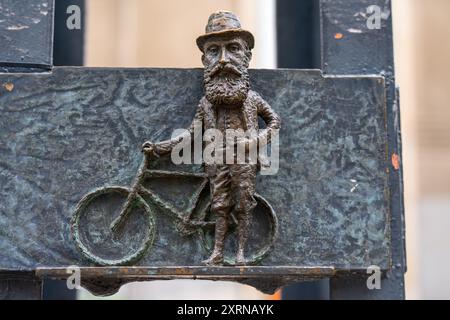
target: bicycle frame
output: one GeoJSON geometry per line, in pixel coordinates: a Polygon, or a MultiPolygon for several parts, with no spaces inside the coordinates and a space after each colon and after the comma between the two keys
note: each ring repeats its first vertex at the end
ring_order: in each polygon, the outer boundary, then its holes
{"type": "Polygon", "coordinates": [[[122,208],[118,217],[111,223],[110,228],[112,232],[117,232],[123,224],[131,210],[132,209],[137,197],[147,197],[158,206],[168,210],[170,212],[178,219],[188,225],[197,226],[201,226],[205,225],[205,222],[194,222],[191,218],[198,201],[201,193],[208,183],[207,175],[203,173],[192,173],[172,171],[152,170],[148,169],[151,160],[149,155],[145,154],[144,158],[133,181],[128,197],[122,208]],[[164,200],[147,188],[143,187],[143,183],[146,179],[153,177],[171,177],[195,177],[203,179],[200,186],[196,189],[191,198],[189,207],[186,211],[187,215],[181,212],[171,204],[164,200]]]}
{"type": "MultiPolygon", "coordinates": [[[[198,233],[201,237],[203,246],[208,252],[212,250],[206,239],[207,230],[214,232],[215,223],[214,219],[208,220],[207,215],[210,211],[210,204],[198,208],[203,191],[208,183],[208,176],[204,173],[193,173],[173,171],[152,170],[148,169],[152,159],[146,154],[130,187],[110,186],[94,190],[84,196],[77,205],[71,221],[71,226],[75,241],[83,256],[95,263],[101,265],[128,265],[139,261],[149,249],[153,243],[155,231],[155,223],[154,218],[156,214],[155,208],[160,208],[162,212],[170,214],[176,221],[176,228],[181,235],[188,236],[198,233]],[[98,195],[111,192],[117,192],[128,195],[118,215],[109,226],[112,232],[118,231],[123,225],[128,216],[136,206],[144,208],[148,215],[150,232],[138,249],[122,258],[118,259],[107,259],[100,257],[91,251],[89,247],[85,245],[80,237],[79,220],[81,215],[87,207],[98,195]],[[155,193],[144,186],[144,179],[151,178],[177,177],[200,178],[200,184],[193,192],[186,210],[180,211],[168,201],[163,200],[155,193]],[[197,212],[197,208],[202,209],[197,212]],[[153,208],[149,204],[151,203],[153,208]]],[[[255,253],[247,263],[251,264],[257,264],[266,256],[273,246],[278,234],[278,219],[273,209],[267,201],[259,195],[255,194],[255,200],[263,206],[270,225],[269,239],[268,243],[255,253]]],[[[237,225],[236,217],[230,212],[231,219],[237,225]]],[[[234,265],[231,260],[226,260],[226,265],[234,265]]]]}

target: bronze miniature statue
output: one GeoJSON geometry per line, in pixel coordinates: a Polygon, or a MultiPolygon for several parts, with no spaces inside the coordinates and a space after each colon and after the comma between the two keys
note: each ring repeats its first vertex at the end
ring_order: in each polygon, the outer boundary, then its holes
{"type": "Polygon", "coordinates": [[[200,235],[203,246],[211,255],[204,263],[208,265],[235,265],[258,264],[272,248],[278,232],[278,219],[273,209],[267,201],[255,192],[256,175],[258,167],[264,168],[269,165],[261,150],[276,136],[280,126],[280,118],[258,94],[250,89],[248,68],[254,41],[251,33],[241,29],[239,19],[231,12],[217,12],[210,16],[205,34],[197,39],[198,46],[203,53],[205,95],[201,100],[190,128],[181,135],[167,141],[156,143],[148,141],[143,144],[144,159],[131,187],[117,186],[108,186],[91,191],[80,200],[72,217],[71,226],[76,245],[84,257],[98,265],[131,265],[142,259],[152,245],[155,237],[156,212],[168,213],[175,221],[176,230],[183,236],[200,235]],[[206,141],[205,147],[214,146],[212,154],[226,151],[228,161],[207,161],[203,158],[205,173],[191,173],[148,169],[152,160],[172,152],[178,144],[195,136],[198,126],[205,130],[205,137],[208,130],[215,130],[226,141],[206,141]],[[189,207],[180,210],[144,183],[154,178],[197,179],[201,182],[188,198],[189,207]],[[140,243],[133,241],[130,250],[122,250],[120,238],[125,225],[130,222],[133,212],[143,212],[148,227],[140,243]],[[259,219],[263,219],[270,227],[264,236],[266,243],[259,242],[250,251],[251,258],[245,259],[244,251],[251,225],[252,210],[257,206],[259,211],[259,219]],[[231,225],[237,225],[238,245],[235,261],[224,260],[224,239],[231,225]],[[206,206],[199,206],[201,196],[209,181],[210,204],[206,206]],[[266,128],[259,130],[258,115],[266,122],[266,128]],[[114,205],[104,199],[114,199],[114,205]],[[208,240],[214,237],[214,245],[208,240]],[[99,250],[106,250],[100,255],[99,250]],[[85,231],[80,225],[85,225],[85,231]]]}
{"type": "MultiPolygon", "coordinates": [[[[260,145],[264,142],[269,142],[271,135],[280,128],[280,118],[272,109],[258,94],[250,89],[248,69],[254,45],[254,37],[250,32],[243,30],[237,16],[230,12],[216,12],[210,16],[206,29],[206,33],[197,39],[197,45],[203,54],[202,59],[205,68],[204,73],[204,85],[205,95],[200,102],[195,117],[188,134],[194,135],[194,122],[201,123],[204,130],[217,129],[226,137],[228,130],[241,130],[255,133],[243,139],[238,139],[237,143],[243,144],[247,151],[252,142],[260,145]],[[266,128],[259,131],[258,115],[266,122],[266,128]]],[[[210,182],[212,202],[211,209],[216,216],[214,249],[210,257],[203,262],[208,265],[223,265],[224,253],[224,241],[228,227],[228,220],[232,212],[238,221],[238,248],[236,256],[236,265],[245,265],[244,249],[248,236],[252,212],[256,205],[255,194],[255,187],[257,168],[257,163],[248,162],[228,164],[219,163],[205,163],[205,170],[210,182]]],[[[157,143],[145,142],[142,148],[145,153],[158,156],[170,153],[173,148],[184,138],[180,136],[173,139],[157,143]]],[[[264,159],[258,158],[259,164],[264,159]]]]}

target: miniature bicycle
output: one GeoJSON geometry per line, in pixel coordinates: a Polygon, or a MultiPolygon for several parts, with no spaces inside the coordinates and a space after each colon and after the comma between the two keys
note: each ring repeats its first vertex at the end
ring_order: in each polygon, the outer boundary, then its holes
{"type": "MultiPolygon", "coordinates": [[[[175,221],[177,231],[184,236],[199,234],[204,248],[207,253],[212,253],[215,223],[213,214],[210,210],[210,200],[204,201],[204,196],[200,200],[200,195],[209,194],[207,174],[154,170],[149,169],[151,158],[148,152],[144,152],[144,158],[131,187],[110,186],[97,189],[85,195],[78,204],[72,217],[71,224],[72,233],[77,247],[85,258],[98,265],[106,266],[123,265],[131,265],[140,260],[150,249],[154,241],[156,230],[156,212],[167,214],[175,221]],[[187,209],[181,210],[162,198],[150,188],[144,186],[144,182],[154,178],[197,178],[201,182],[192,195],[187,209]],[[136,229],[143,228],[145,235],[140,239],[129,240],[133,245],[132,252],[118,253],[123,255],[121,256],[111,247],[119,241],[121,231],[132,214],[139,211],[144,217],[127,230],[133,237],[137,237],[136,229]],[[106,222],[104,215],[111,215],[111,211],[117,210],[117,206],[121,208],[117,217],[109,217],[106,222]],[[95,253],[97,245],[104,248],[105,254],[95,253]],[[82,223],[88,229],[87,233],[81,230],[82,223]],[[101,227],[95,227],[96,223],[101,227]],[[142,224],[148,224],[144,228],[142,224]]],[[[258,243],[249,256],[245,264],[252,265],[259,263],[270,251],[275,241],[278,231],[278,222],[276,214],[271,206],[262,196],[255,194],[258,210],[268,225],[266,232],[266,240],[264,244],[258,243]]],[[[233,232],[237,224],[236,218],[231,214],[229,231],[233,232]]],[[[226,256],[224,260],[224,265],[234,265],[233,260],[226,256]]],[[[262,232],[250,229],[250,233],[260,233],[262,232]]]]}

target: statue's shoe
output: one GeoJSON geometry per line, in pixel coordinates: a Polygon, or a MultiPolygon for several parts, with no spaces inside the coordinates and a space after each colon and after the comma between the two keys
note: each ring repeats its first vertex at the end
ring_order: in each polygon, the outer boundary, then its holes
{"type": "Polygon", "coordinates": [[[212,255],[211,257],[207,259],[202,261],[202,264],[209,266],[222,266],[223,264],[223,256],[219,255],[212,255]]]}
{"type": "Polygon", "coordinates": [[[245,266],[246,264],[246,258],[245,260],[244,256],[239,255],[236,257],[235,264],[237,266],[245,266]]]}

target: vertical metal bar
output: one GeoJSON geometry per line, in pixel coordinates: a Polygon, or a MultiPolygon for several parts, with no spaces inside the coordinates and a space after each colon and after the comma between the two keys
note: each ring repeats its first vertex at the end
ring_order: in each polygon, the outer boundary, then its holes
{"type": "Polygon", "coordinates": [[[382,75],[386,78],[388,133],[388,154],[387,165],[389,169],[390,201],[390,211],[391,217],[390,230],[391,236],[390,240],[392,260],[392,269],[381,282],[381,290],[369,290],[366,284],[367,276],[343,279],[332,279],[331,284],[331,299],[404,299],[404,274],[406,270],[404,231],[403,180],[402,175],[401,152],[400,117],[398,98],[395,83],[392,30],[391,0],[320,0],[322,43],[322,67],[325,74],[343,74],[347,75],[378,74],[382,75]]]}
{"type": "Polygon", "coordinates": [[[320,33],[318,0],[278,0],[276,3],[276,8],[277,48],[277,64],[278,68],[292,68],[315,69],[320,68],[320,33]]]}
{"type": "Polygon", "coordinates": [[[53,50],[54,52],[54,66],[82,66],[84,62],[84,43],[85,21],[86,13],[85,4],[85,0],[58,0],[55,4],[55,29],[53,50]],[[69,6],[77,6],[80,10],[80,20],[81,22],[80,29],[74,28],[70,30],[67,26],[67,21],[70,17],[71,13],[67,13],[69,6]]]}

